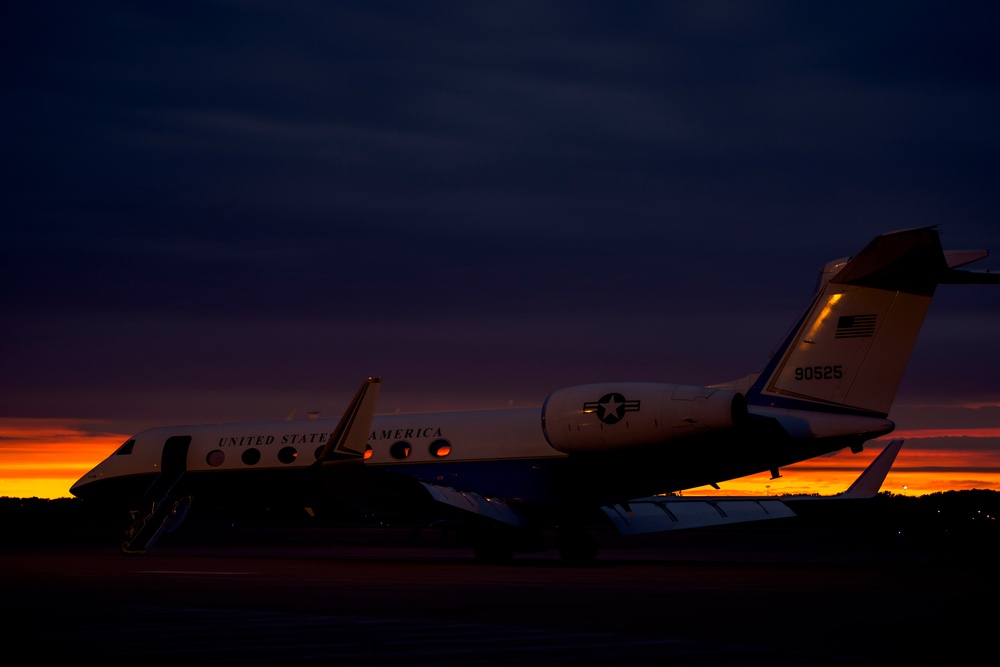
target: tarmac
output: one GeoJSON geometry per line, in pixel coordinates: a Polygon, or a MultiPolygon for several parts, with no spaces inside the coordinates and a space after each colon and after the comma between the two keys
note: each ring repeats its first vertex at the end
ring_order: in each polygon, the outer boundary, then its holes
{"type": "Polygon", "coordinates": [[[747,527],[625,538],[601,533],[599,561],[587,566],[564,566],[553,549],[522,555],[507,565],[480,564],[451,534],[407,528],[335,527],[308,530],[275,527],[197,526],[165,537],[146,554],[124,555],[116,543],[95,541],[4,547],[0,556],[6,653],[33,659],[109,660],[163,664],[490,665],[963,665],[993,652],[998,561],[992,550],[942,551],[830,532],[747,527]]]}

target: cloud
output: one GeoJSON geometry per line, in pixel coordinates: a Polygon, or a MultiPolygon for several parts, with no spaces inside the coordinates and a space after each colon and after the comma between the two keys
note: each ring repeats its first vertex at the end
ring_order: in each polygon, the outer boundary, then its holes
{"type": "MultiPolygon", "coordinates": [[[[858,8],[696,2],[613,7],[586,3],[503,6],[204,4],[195,10],[108,2],[65,9],[30,2],[8,23],[3,196],[5,262],[0,267],[6,356],[0,368],[0,402],[7,416],[78,416],[126,424],[282,415],[306,402],[336,411],[363,376],[380,373],[393,410],[538,401],[561,385],[615,378],[708,384],[743,376],[759,364],[806,304],[819,265],[859,250],[872,236],[893,229],[941,223],[948,247],[997,247],[995,180],[1000,150],[993,8],[896,5],[858,8]]],[[[899,395],[903,405],[995,399],[997,292],[955,286],[940,289],[899,395]]],[[[902,431],[997,424],[991,415],[914,409],[892,415],[902,431]]]]}

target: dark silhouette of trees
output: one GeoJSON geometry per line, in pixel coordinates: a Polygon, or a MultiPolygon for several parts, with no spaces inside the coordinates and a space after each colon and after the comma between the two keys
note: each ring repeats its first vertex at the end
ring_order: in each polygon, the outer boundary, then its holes
{"type": "MultiPolygon", "coordinates": [[[[928,550],[943,554],[966,552],[989,553],[1000,547],[1000,491],[974,489],[929,494],[917,497],[881,493],[870,499],[850,499],[818,498],[790,503],[797,514],[794,518],[744,524],[732,527],[744,534],[776,532],[825,535],[832,540],[845,540],[880,548],[928,550]]],[[[123,510],[89,503],[75,498],[48,499],[0,497],[0,545],[23,546],[68,543],[114,544],[120,539],[128,518],[123,510]]],[[[244,508],[238,515],[217,510],[194,512],[188,519],[189,524],[229,525],[236,520],[245,525],[254,523],[298,527],[321,526],[331,527],[345,523],[378,526],[378,521],[359,516],[349,517],[340,514],[324,517],[309,516],[302,508],[244,508]]]]}

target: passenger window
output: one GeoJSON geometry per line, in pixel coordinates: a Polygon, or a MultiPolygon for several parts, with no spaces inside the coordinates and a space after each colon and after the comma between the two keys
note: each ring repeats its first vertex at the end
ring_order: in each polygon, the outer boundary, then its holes
{"type": "Polygon", "coordinates": [[[448,456],[451,451],[451,444],[446,440],[436,440],[431,443],[429,450],[430,454],[435,457],[442,458],[448,456]]]}
{"type": "Polygon", "coordinates": [[[290,446],[284,448],[279,451],[278,456],[279,461],[286,464],[293,463],[297,458],[298,454],[295,448],[290,446]]]}
{"type": "Polygon", "coordinates": [[[254,465],[260,461],[261,457],[260,449],[252,448],[248,448],[242,453],[241,458],[246,465],[254,465]]]}
{"type": "Polygon", "coordinates": [[[410,455],[411,447],[407,441],[398,441],[389,448],[390,455],[397,459],[405,459],[410,455]]]}

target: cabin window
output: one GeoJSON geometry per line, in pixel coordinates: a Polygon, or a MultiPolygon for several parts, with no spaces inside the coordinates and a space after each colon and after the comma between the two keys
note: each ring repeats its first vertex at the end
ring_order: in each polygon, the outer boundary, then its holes
{"type": "Polygon", "coordinates": [[[430,444],[429,453],[434,457],[441,458],[448,456],[451,452],[451,444],[446,440],[436,440],[430,444]]]}
{"type": "Polygon", "coordinates": [[[295,448],[290,446],[281,449],[278,453],[278,458],[280,462],[287,464],[293,463],[297,458],[298,454],[295,448]]]}
{"type": "Polygon", "coordinates": [[[221,466],[225,459],[225,453],[221,450],[217,449],[208,453],[206,457],[206,461],[210,466],[215,467],[221,466]]]}
{"type": "Polygon", "coordinates": [[[133,448],[135,443],[135,439],[130,439],[122,444],[119,448],[115,453],[115,455],[128,455],[132,454],[133,448]]]}
{"type": "Polygon", "coordinates": [[[321,446],[317,447],[314,453],[314,459],[319,460],[322,453],[325,447],[325,445],[319,445],[321,446]]]}
{"type": "Polygon", "coordinates": [[[364,460],[370,459],[373,455],[373,450],[371,446],[370,445],[366,445],[363,456],[364,460]]]}
{"type": "Polygon", "coordinates": [[[405,441],[397,441],[390,447],[389,452],[391,456],[397,459],[403,459],[408,458],[411,452],[411,446],[409,442],[405,441]]]}
{"type": "Polygon", "coordinates": [[[244,450],[241,456],[243,463],[247,465],[254,465],[260,461],[261,457],[260,450],[253,448],[249,448],[244,450]]]}

